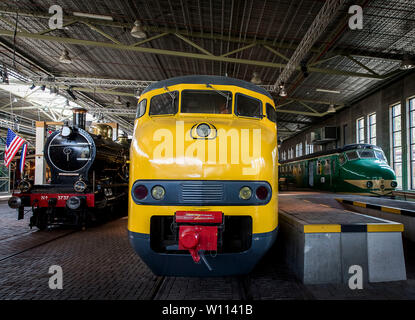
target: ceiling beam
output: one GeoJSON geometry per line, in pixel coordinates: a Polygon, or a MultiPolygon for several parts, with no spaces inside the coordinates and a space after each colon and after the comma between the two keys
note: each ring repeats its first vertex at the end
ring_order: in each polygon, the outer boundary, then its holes
{"type": "MultiPolygon", "coordinates": [[[[237,36],[229,36],[219,33],[212,32],[212,30],[201,30],[199,32],[182,29],[163,27],[159,27],[144,25],[142,25],[143,30],[149,33],[177,33],[187,37],[221,41],[245,44],[267,45],[274,48],[295,50],[298,46],[298,43],[286,43],[282,41],[276,41],[260,39],[260,37],[250,38],[252,37],[241,38],[237,36]]],[[[402,54],[398,54],[382,53],[364,50],[355,50],[348,48],[338,48],[330,53],[337,55],[348,55],[390,60],[394,60],[398,61],[402,59],[402,54]]],[[[71,22],[75,19],[79,22],[84,22],[92,24],[116,28],[121,28],[130,29],[134,26],[133,22],[110,21],[93,19],[68,15],[64,15],[63,18],[64,25],[71,22]]],[[[28,18],[41,19],[50,19],[51,15],[45,12],[21,10],[19,10],[19,16],[23,16],[28,18]]],[[[15,18],[17,12],[7,7],[0,7],[0,15],[4,15],[10,17],[15,18]]],[[[309,50],[312,52],[319,52],[319,48],[314,47],[309,50]]]]}
{"type": "MultiPolygon", "coordinates": [[[[65,37],[58,37],[47,35],[42,35],[34,33],[20,32],[15,33],[8,30],[0,30],[0,36],[35,39],[38,40],[69,44],[88,46],[101,47],[111,49],[131,51],[152,54],[156,54],[174,56],[178,57],[199,59],[222,62],[234,63],[258,66],[274,68],[285,68],[287,64],[275,63],[265,61],[231,58],[206,54],[186,52],[135,46],[123,45],[112,43],[78,39],[65,37]]],[[[377,80],[383,80],[385,76],[333,69],[309,67],[307,71],[313,72],[343,76],[367,78],[377,80]]],[[[299,66],[295,67],[295,69],[300,70],[299,66]]]]}
{"type": "Polygon", "coordinates": [[[275,84],[275,87],[283,83],[286,83],[291,76],[295,70],[297,70],[302,60],[310,51],[314,44],[323,33],[326,29],[330,22],[333,20],[341,6],[345,3],[345,0],[334,0],[330,1],[326,1],[309,28],[300,43],[295,50],[287,64],[280,74],[275,84]]]}

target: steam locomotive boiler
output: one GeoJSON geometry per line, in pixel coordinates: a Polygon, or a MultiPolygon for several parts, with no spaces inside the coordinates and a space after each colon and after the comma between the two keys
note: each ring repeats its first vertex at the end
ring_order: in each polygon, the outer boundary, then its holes
{"type": "Polygon", "coordinates": [[[18,210],[18,218],[23,219],[26,207],[31,208],[33,214],[30,220],[30,227],[35,226],[40,229],[53,225],[69,225],[83,228],[89,224],[107,217],[114,211],[114,206],[120,212],[120,206],[124,205],[127,209],[128,187],[128,165],[129,145],[125,143],[116,143],[106,135],[89,133],[85,130],[86,118],[86,110],[78,108],[73,110],[73,122],[72,126],[65,124],[61,129],[54,132],[48,137],[44,147],[44,156],[51,172],[51,184],[34,185],[24,178],[19,184],[19,192],[13,194],[9,201],[9,206],[18,210]]]}

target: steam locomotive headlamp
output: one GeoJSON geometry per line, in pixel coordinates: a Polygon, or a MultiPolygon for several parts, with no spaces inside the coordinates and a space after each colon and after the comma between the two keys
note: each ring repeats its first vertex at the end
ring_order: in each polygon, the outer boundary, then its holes
{"type": "Polygon", "coordinates": [[[205,138],[209,136],[211,132],[211,129],[209,125],[205,123],[201,123],[203,124],[199,124],[196,129],[196,132],[199,137],[205,138]]]}
{"type": "Polygon", "coordinates": [[[87,186],[85,182],[81,180],[79,180],[74,183],[74,190],[77,192],[84,192],[86,190],[87,186]]]}
{"type": "Polygon", "coordinates": [[[22,193],[28,192],[31,188],[31,183],[29,181],[23,180],[19,183],[18,188],[22,193]]]}
{"type": "Polygon", "coordinates": [[[165,194],[165,189],[161,186],[154,186],[152,189],[151,193],[153,198],[157,200],[162,200],[164,198],[165,194]]]}
{"type": "Polygon", "coordinates": [[[77,209],[81,208],[82,204],[82,199],[80,197],[76,196],[72,196],[66,201],[66,205],[69,209],[73,210],[77,210],[77,209]]]}
{"type": "Polygon", "coordinates": [[[371,181],[367,181],[366,186],[367,184],[367,188],[369,188],[369,189],[373,187],[373,182],[371,181]]]}
{"type": "Polygon", "coordinates": [[[70,127],[65,125],[65,126],[62,127],[61,135],[66,138],[70,136],[72,133],[72,131],[70,127]]]}
{"type": "Polygon", "coordinates": [[[10,198],[9,197],[8,203],[9,207],[15,209],[19,208],[22,204],[21,198],[20,197],[16,197],[14,196],[10,198]]]}
{"type": "Polygon", "coordinates": [[[392,181],[391,183],[391,187],[394,188],[396,188],[398,184],[396,181],[392,181]]]}

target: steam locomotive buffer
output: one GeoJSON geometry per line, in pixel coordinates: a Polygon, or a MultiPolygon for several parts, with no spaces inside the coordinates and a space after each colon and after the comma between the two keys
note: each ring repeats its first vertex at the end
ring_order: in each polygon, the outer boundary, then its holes
{"type": "Polygon", "coordinates": [[[37,185],[25,177],[18,184],[19,192],[15,192],[9,200],[9,206],[18,210],[18,219],[23,219],[27,207],[31,208],[33,214],[30,220],[30,227],[35,226],[41,230],[52,225],[66,225],[84,228],[88,224],[106,217],[113,212],[116,204],[126,205],[128,181],[128,144],[115,142],[107,135],[90,133],[85,130],[86,120],[86,109],[77,108],[73,110],[73,122],[71,126],[66,123],[60,129],[55,131],[48,137],[44,147],[44,155],[51,172],[51,184],[37,185]]]}

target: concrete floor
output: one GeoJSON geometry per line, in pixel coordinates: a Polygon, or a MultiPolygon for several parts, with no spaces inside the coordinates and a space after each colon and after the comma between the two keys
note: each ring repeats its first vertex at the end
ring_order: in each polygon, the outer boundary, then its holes
{"type": "MultiPolygon", "coordinates": [[[[205,300],[232,300],[249,299],[260,300],[323,299],[415,299],[415,243],[404,242],[408,280],[388,283],[364,284],[364,290],[351,290],[345,285],[302,285],[282,261],[280,248],[285,244],[280,242],[263,258],[251,274],[243,279],[239,277],[208,278],[160,277],[154,275],[134,252],[128,241],[126,229],[127,221],[125,217],[81,232],[59,229],[48,231],[29,230],[27,218],[17,222],[15,210],[8,209],[6,202],[0,202],[0,299],[84,299],[205,300]],[[50,276],[48,272],[50,265],[60,265],[63,271],[63,290],[50,290],[48,284],[50,276]]],[[[315,201],[323,198],[334,205],[338,205],[331,194],[308,193],[307,194],[290,192],[281,194],[282,197],[300,197],[315,201]]]]}

